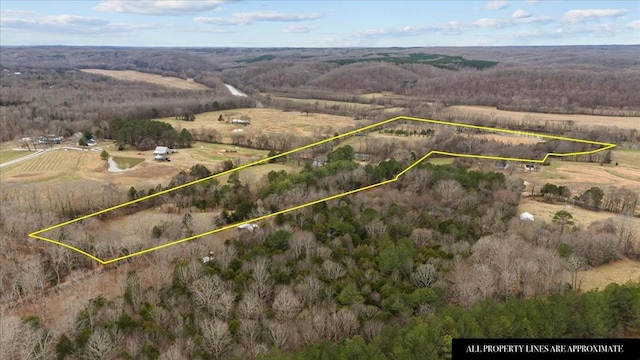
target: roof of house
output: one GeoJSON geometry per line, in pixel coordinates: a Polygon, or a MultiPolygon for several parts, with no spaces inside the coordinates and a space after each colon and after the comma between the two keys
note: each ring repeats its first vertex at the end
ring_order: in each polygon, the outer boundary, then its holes
{"type": "Polygon", "coordinates": [[[169,148],[164,146],[157,146],[154,151],[154,154],[164,154],[169,153],[169,148]]]}

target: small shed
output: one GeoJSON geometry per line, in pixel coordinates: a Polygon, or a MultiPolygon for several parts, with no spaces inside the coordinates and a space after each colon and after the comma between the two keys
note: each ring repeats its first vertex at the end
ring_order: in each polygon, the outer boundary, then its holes
{"type": "Polygon", "coordinates": [[[168,160],[172,150],[167,147],[163,146],[157,146],[153,152],[154,156],[155,159],[161,161],[168,160]]]}
{"type": "Polygon", "coordinates": [[[529,221],[533,222],[534,221],[534,217],[531,213],[527,212],[524,212],[520,214],[520,220],[525,221],[529,221]]]}

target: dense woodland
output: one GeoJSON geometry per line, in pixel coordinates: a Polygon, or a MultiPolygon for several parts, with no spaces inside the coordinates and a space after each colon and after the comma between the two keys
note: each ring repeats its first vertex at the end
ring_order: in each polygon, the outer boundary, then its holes
{"type": "MultiPolygon", "coordinates": [[[[26,236],[32,231],[240,166],[229,160],[214,166],[196,165],[151,188],[121,187],[78,180],[43,189],[39,184],[1,186],[0,241],[5,252],[0,259],[0,316],[20,305],[33,311],[16,323],[1,323],[6,330],[0,338],[0,359],[285,359],[370,358],[375,359],[450,358],[453,337],[636,337],[640,335],[640,284],[611,285],[599,291],[582,292],[579,271],[625,257],[640,258],[640,232],[635,224],[639,193],[623,188],[569,188],[548,182],[531,191],[542,200],[610,212],[612,217],[582,229],[567,211],[558,211],[550,223],[520,221],[516,212],[524,186],[517,173],[496,170],[495,162],[459,159],[450,165],[421,164],[388,185],[274,216],[252,231],[238,231],[206,263],[201,260],[210,251],[198,240],[145,254],[103,270],[87,257],[59,246],[47,246],[26,236]],[[48,296],[98,270],[117,273],[122,265],[128,272],[115,297],[98,296],[81,308],[71,297],[64,308],[71,321],[54,328],[48,296]]],[[[411,116],[442,114],[442,119],[505,126],[500,120],[439,113],[441,106],[468,103],[540,111],[636,114],[640,109],[638,46],[614,47],[475,49],[399,49],[391,56],[410,60],[359,61],[381,55],[374,49],[222,49],[0,48],[0,67],[11,69],[1,74],[2,141],[40,135],[43,131],[65,135],[84,130],[144,150],[160,140],[187,147],[193,139],[219,141],[218,133],[177,132],[152,119],[163,116],[190,118],[200,112],[258,105],[277,107],[284,104],[258,93],[265,91],[310,98],[347,100],[366,92],[385,91],[437,101],[431,105],[399,99],[411,116]],[[212,88],[206,91],[176,90],[79,72],[80,68],[131,69],[197,80],[212,88]],[[458,55],[478,66],[434,66],[409,54],[428,53],[458,55]],[[230,97],[222,81],[238,86],[254,99],[230,97]]],[[[550,151],[586,151],[590,145],[559,141],[515,146],[478,138],[475,131],[400,123],[374,130],[391,136],[385,141],[364,135],[356,147],[332,141],[306,150],[303,156],[272,159],[297,165],[298,171],[272,171],[256,182],[235,171],[224,181],[212,179],[54,230],[45,234],[107,260],[217,227],[281,211],[289,207],[394,178],[429,149],[537,158],[550,151]],[[171,215],[169,219],[137,223],[133,234],[121,234],[113,222],[152,211],[171,215]],[[356,148],[371,156],[366,164],[356,160],[356,148]],[[210,221],[203,225],[194,220],[204,213],[210,221]],[[310,159],[325,159],[321,167],[310,159]]],[[[639,132],[554,125],[523,120],[516,128],[637,146],[639,132]]],[[[329,129],[310,138],[271,134],[232,138],[234,145],[270,150],[271,156],[300,145],[334,136],[329,129]]],[[[385,114],[361,114],[346,108],[321,110],[352,115],[367,124],[385,114]]],[[[611,162],[611,154],[602,153],[578,161],[611,162]]],[[[304,112],[306,105],[285,104],[304,112]]]]}

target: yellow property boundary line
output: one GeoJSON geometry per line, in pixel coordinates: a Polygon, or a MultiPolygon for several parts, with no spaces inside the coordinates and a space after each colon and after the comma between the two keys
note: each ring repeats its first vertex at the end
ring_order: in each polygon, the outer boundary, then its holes
{"type": "Polygon", "coordinates": [[[436,154],[446,156],[498,160],[538,163],[544,163],[551,156],[564,157],[591,154],[613,148],[615,144],[549,135],[526,132],[514,130],[502,129],[443,121],[404,116],[398,116],[326,139],[247,164],[204,178],[187,183],[111,207],[33,232],[28,235],[29,237],[65,247],[84,255],[104,265],[123,260],[185,242],[201,237],[234,228],[240,225],[265,219],[327,201],[395,182],[405,173],[432,155],[436,154]],[[285,156],[322,144],[346,137],[364,131],[400,120],[416,121],[474,129],[551,139],[569,141],[602,146],[603,147],[587,151],[568,153],[548,153],[540,160],[455,153],[433,150],[426,154],[395,176],[395,178],[371,185],[334,195],[255,218],[226,226],[164,244],[108,260],[103,260],[93,255],[75,247],[58,241],[41,236],[38,234],[51,230],[117,209],[183,188],[275,159],[285,156]]]}

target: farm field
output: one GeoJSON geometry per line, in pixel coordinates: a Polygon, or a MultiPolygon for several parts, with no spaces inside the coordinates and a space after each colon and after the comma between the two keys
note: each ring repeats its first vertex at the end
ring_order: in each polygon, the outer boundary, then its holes
{"type": "Polygon", "coordinates": [[[80,178],[79,173],[88,166],[92,166],[94,158],[99,160],[99,153],[91,151],[58,149],[49,151],[30,159],[4,167],[0,175],[0,179],[4,182],[18,182],[41,181],[47,179],[66,180],[80,178]]]}
{"type": "Polygon", "coordinates": [[[524,118],[533,120],[555,122],[565,122],[570,120],[581,126],[597,126],[626,128],[640,130],[640,117],[634,117],[604,116],[591,115],[569,114],[553,114],[526,112],[511,111],[499,110],[494,107],[463,105],[457,105],[446,108],[445,112],[452,113],[473,113],[510,119],[514,121],[522,121],[524,118]]]}
{"type": "Polygon", "coordinates": [[[202,84],[175,77],[164,77],[160,75],[152,74],[129,70],[113,70],[91,69],[84,69],[80,71],[92,74],[108,76],[119,80],[130,81],[138,81],[151,83],[171,88],[174,88],[186,90],[211,90],[210,88],[202,84]]]}
{"type": "Polygon", "coordinates": [[[377,110],[384,109],[384,106],[372,104],[353,102],[337,101],[317,99],[304,99],[271,95],[271,99],[292,101],[292,102],[305,104],[310,105],[317,105],[319,109],[324,108],[340,107],[345,109],[362,110],[377,110]]]}
{"type": "Polygon", "coordinates": [[[217,111],[197,114],[194,122],[177,120],[171,117],[156,119],[170,124],[179,131],[182,128],[190,130],[213,129],[219,132],[223,138],[223,142],[229,142],[234,129],[242,129],[242,134],[249,136],[260,134],[293,134],[301,136],[309,136],[321,131],[327,132],[332,135],[336,132],[340,132],[344,129],[354,129],[358,123],[351,117],[314,113],[308,115],[298,112],[285,112],[280,110],[263,108],[246,108],[233,110],[217,111]],[[221,115],[226,120],[248,116],[251,121],[251,125],[245,126],[218,121],[221,115]]]}
{"type": "Polygon", "coordinates": [[[565,161],[554,159],[551,162],[551,166],[544,166],[538,167],[538,171],[526,173],[522,175],[523,179],[535,184],[538,189],[546,183],[552,183],[556,185],[568,186],[572,191],[572,195],[578,195],[594,185],[600,187],[604,190],[611,186],[619,187],[624,187],[640,192],[640,151],[636,150],[616,150],[612,151],[614,164],[605,164],[565,161]],[[617,160],[618,166],[614,165],[617,160]]]}

